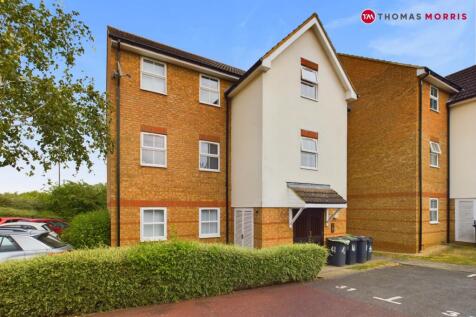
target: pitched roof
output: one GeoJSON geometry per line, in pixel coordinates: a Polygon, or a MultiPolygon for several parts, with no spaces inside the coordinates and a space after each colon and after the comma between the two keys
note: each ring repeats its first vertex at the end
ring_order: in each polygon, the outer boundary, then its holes
{"type": "Polygon", "coordinates": [[[352,92],[353,98],[356,98],[355,88],[353,86],[348,75],[345,70],[341,65],[339,59],[338,61],[336,50],[323,26],[323,25],[318,16],[317,13],[314,13],[299,25],[269,50],[255,63],[247,70],[245,74],[226,91],[226,94],[229,95],[233,91],[244,81],[257,69],[265,63],[266,63],[268,59],[272,59],[275,52],[292,39],[295,34],[299,32],[307,25],[313,20],[316,20],[306,30],[314,26],[322,33],[322,36],[327,43],[329,44],[331,53],[335,56],[335,60],[337,71],[341,75],[340,79],[344,82],[344,86],[349,86],[346,88],[352,92]]]}
{"type": "Polygon", "coordinates": [[[462,87],[462,90],[454,96],[451,99],[448,103],[452,104],[468,99],[476,97],[476,64],[467,68],[454,73],[445,77],[447,78],[461,87],[462,87]]]}
{"type": "Polygon", "coordinates": [[[191,53],[147,39],[137,35],[120,30],[110,26],[108,26],[108,36],[116,40],[120,40],[123,42],[169,56],[194,64],[205,67],[228,74],[233,76],[240,77],[245,73],[245,71],[235,67],[191,53]]]}
{"type": "Polygon", "coordinates": [[[348,202],[329,186],[325,185],[290,182],[286,185],[295,192],[305,203],[310,204],[344,204],[348,202]]]}

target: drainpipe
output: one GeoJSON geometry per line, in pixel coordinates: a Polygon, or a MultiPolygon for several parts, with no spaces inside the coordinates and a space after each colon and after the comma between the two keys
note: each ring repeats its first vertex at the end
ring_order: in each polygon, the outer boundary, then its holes
{"type": "Polygon", "coordinates": [[[225,98],[227,99],[226,106],[226,118],[225,131],[226,135],[225,138],[226,142],[225,165],[226,163],[225,170],[226,171],[225,178],[225,186],[226,194],[225,192],[226,206],[226,215],[225,213],[226,221],[225,231],[226,237],[226,244],[230,243],[229,242],[229,123],[230,117],[229,110],[231,106],[231,99],[229,98],[225,98]]]}
{"type": "Polygon", "coordinates": [[[450,108],[447,104],[447,225],[447,243],[450,243],[450,112],[450,108]]]}
{"type": "Polygon", "coordinates": [[[418,107],[419,105],[418,114],[418,147],[419,151],[418,156],[418,168],[419,172],[418,175],[419,207],[419,214],[418,237],[418,252],[421,252],[423,244],[422,241],[422,227],[423,223],[422,219],[423,213],[423,188],[422,169],[423,171],[422,162],[422,118],[422,93],[423,79],[429,75],[426,73],[419,78],[419,86],[418,107]]]}
{"type": "Polygon", "coordinates": [[[116,238],[116,244],[119,248],[120,244],[120,200],[121,196],[120,185],[120,82],[121,76],[119,67],[120,57],[120,53],[121,41],[119,40],[117,41],[116,56],[116,72],[115,76],[116,80],[116,238]]]}

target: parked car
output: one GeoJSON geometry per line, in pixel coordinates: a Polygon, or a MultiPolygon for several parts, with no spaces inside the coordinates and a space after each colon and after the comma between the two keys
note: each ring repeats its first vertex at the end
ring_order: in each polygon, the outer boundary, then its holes
{"type": "Polygon", "coordinates": [[[11,228],[15,229],[36,230],[42,230],[47,231],[53,236],[57,238],[58,238],[58,234],[51,229],[46,223],[41,222],[19,221],[14,221],[16,222],[12,222],[1,224],[0,223],[0,228],[11,228]]]}
{"type": "Polygon", "coordinates": [[[50,229],[58,234],[60,234],[68,227],[68,223],[62,219],[48,218],[38,218],[6,217],[0,217],[0,224],[15,222],[21,221],[32,222],[46,223],[50,229]]]}
{"type": "Polygon", "coordinates": [[[4,262],[13,259],[25,259],[41,255],[54,254],[72,250],[71,246],[52,236],[48,231],[40,230],[31,230],[8,228],[0,228],[0,262],[4,262]]]}

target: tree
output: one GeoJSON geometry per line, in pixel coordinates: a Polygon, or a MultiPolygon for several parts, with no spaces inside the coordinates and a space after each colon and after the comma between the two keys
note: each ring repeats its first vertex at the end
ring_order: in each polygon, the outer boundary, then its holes
{"type": "Polygon", "coordinates": [[[72,71],[77,58],[84,53],[83,40],[93,42],[91,30],[78,19],[79,13],[75,11],[65,12],[57,2],[48,7],[43,1],[36,5],[29,3],[25,0],[0,0],[0,167],[10,166],[22,171],[24,165],[29,166],[28,172],[33,174],[35,167],[32,162],[37,162],[47,172],[55,163],[73,161],[77,170],[83,163],[91,170],[93,153],[99,153],[104,157],[111,147],[107,118],[108,105],[105,94],[96,90],[92,79],[86,76],[74,76],[72,71]]]}

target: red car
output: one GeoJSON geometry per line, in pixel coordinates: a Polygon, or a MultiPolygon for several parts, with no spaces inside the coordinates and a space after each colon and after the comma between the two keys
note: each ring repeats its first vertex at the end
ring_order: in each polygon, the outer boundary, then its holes
{"type": "Polygon", "coordinates": [[[22,221],[41,223],[46,223],[50,229],[59,234],[60,234],[68,227],[68,223],[61,219],[47,218],[32,218],[10,217],[1,217],[0,220],[0,224],[13,222],[22,221]]]}

